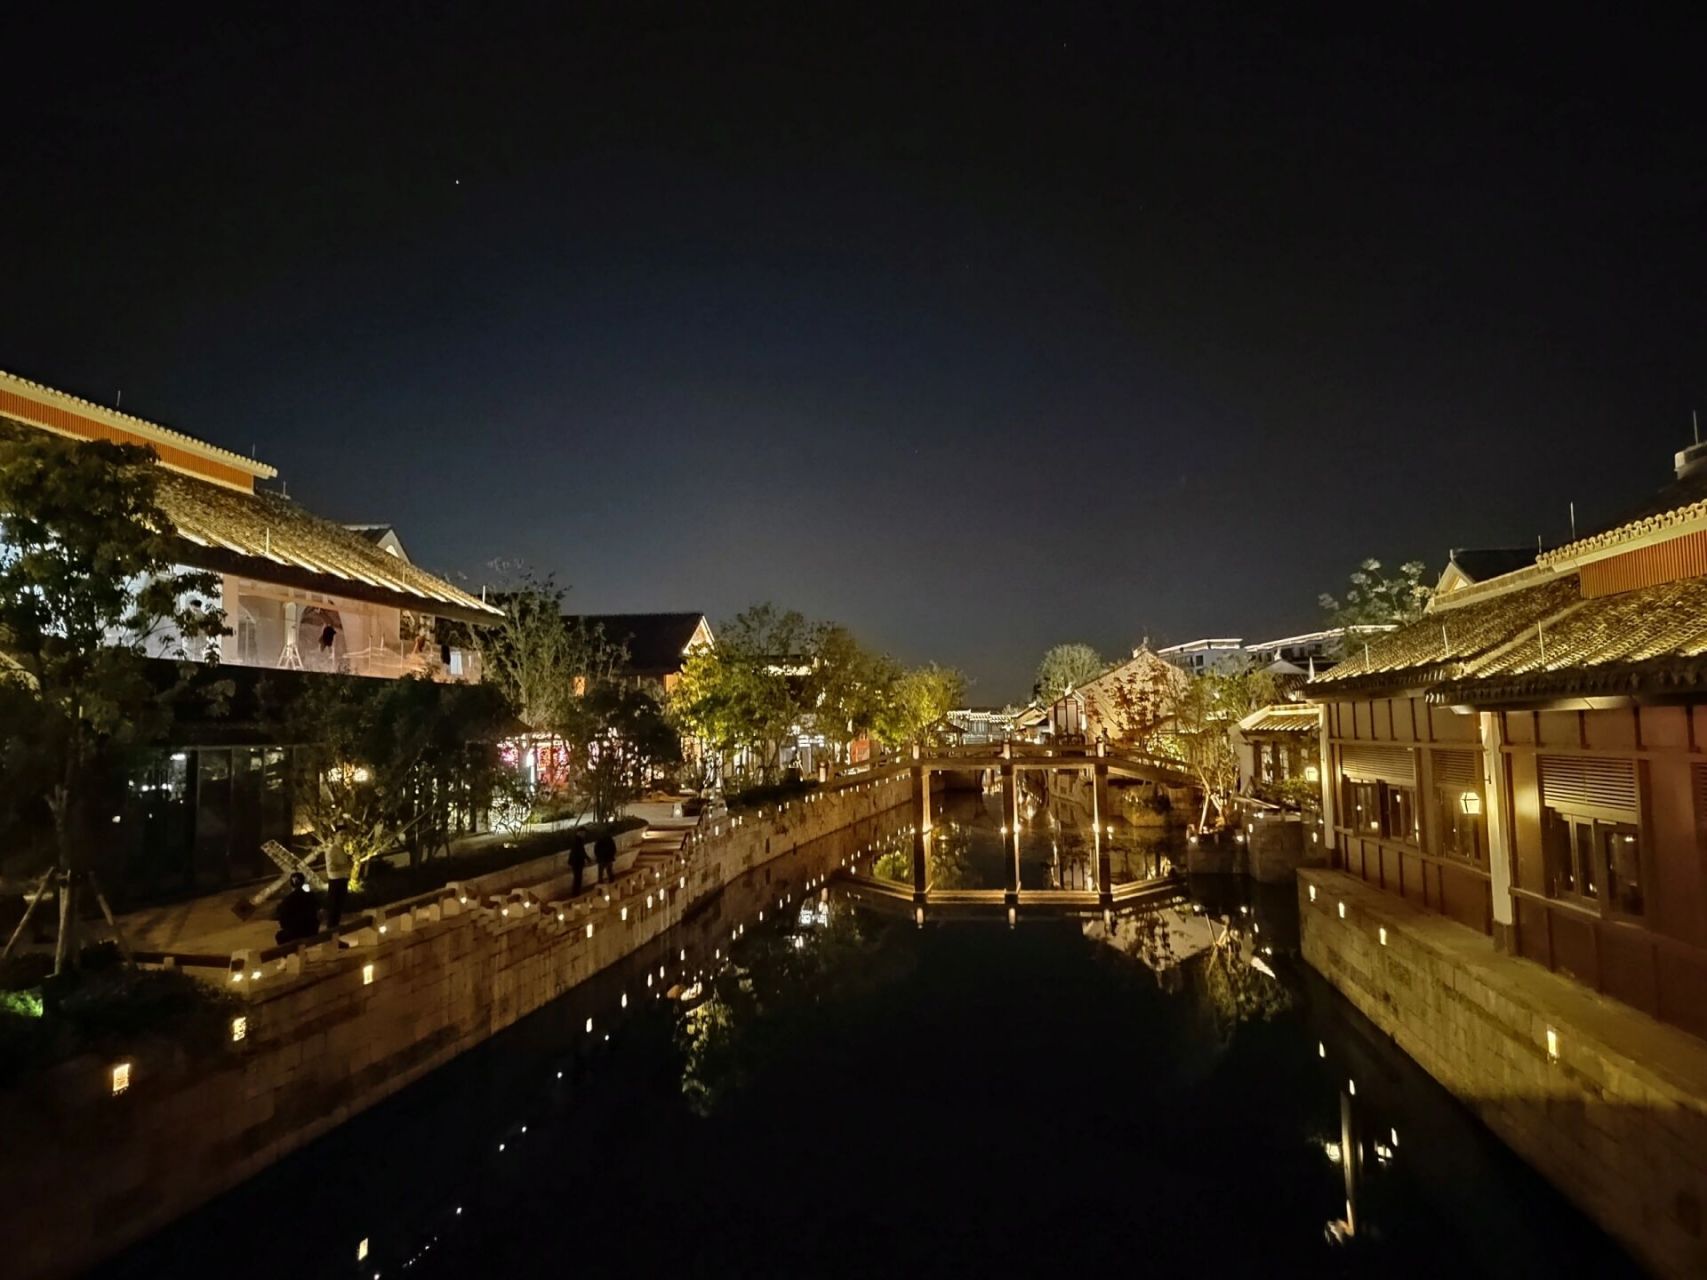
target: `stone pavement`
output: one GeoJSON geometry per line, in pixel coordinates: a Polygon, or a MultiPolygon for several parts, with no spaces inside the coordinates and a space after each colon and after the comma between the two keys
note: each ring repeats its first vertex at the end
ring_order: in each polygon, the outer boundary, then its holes
{"type": "MultiPolygon", "coordinates": [[[[245,922],[235,914],[234,905],[258,891],[263,881],[246,886],[215,892],[189,900],[140,909],[118,917],[128,944],[137,951],[218,955],[246,949],[261,950],[275,945],[276,921],[271,917],[277,898],[265,903],[256,916],[245,922]]],[[[675,856],[696,820],[673,817],[673,802],[641,802],[627,807],[629,815],[645,819],[649,823],[633,873],[675,856]]],[[[520,887],[543,878],[539,870],[540,857],[516,864],[516,878],[503,887],[520,887]]],[[[503,837],[495,835],[477,838],[458,847],[465,852],[480,851],[503,837]]],[[[360,920],[362,913],[346,913],[345,924],[360,920]]],[[[594,882],[593,869],[589,867],[586,884],[590,890],[594,882]]]]}

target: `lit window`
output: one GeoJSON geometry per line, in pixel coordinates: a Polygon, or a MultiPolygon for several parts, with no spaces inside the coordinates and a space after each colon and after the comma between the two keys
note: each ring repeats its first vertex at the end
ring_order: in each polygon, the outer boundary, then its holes
{"type": "Polygon", "coordinates": [[[112,1066],[110,1075],[111,1093],[115,1097],[126,1093],[130,1087],[131,1067],[130,1062],[122,1062],[112,1066]]]}
{"type": "Polygon", "coordinates": [[[246,1016],[240,1015],[233,1018],[231,1024],[231,1038],[234,1043],[244,1041],[247,1035],[247,1021],[246,1016]]]}

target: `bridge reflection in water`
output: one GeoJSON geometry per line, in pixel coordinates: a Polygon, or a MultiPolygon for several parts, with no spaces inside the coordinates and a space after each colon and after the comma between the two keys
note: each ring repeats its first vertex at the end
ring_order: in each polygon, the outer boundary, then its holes
{"type": "Polygon", "coordinates": [[[1185,788],[1193,783],[1176,762],[1105,755],[1101,752],[1045,752],[1033,749],[942,753],[883,771],[912,773],[912,821],[859,849],[844,863],[843,880],[850,894],[876,908],[910,912],[922,924],[927,908],[933,914],[1006,916],[1011,925],[1023,914],[1108,915],[1118,909],[1165,905],[1183,898],[1181,833],[1153,814],[1145,825],[1135,826],[1126,816],[1111,781],[1132,780],[1185,788]]]}

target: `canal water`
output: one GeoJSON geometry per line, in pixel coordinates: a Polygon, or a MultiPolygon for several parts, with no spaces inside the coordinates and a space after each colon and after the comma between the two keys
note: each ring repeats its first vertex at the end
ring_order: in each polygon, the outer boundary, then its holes
{"type": "MultiPolygon", "coordinates": [[[[1634,1275],[1621,1253],[1298,961],[1292,892],[1253,895],[1244,881],[1205,880],[1177,908],[1128,918],[915,921],[801,882],[760,921],[750,905],[775,889],[769,878],[709,935],[734,940],[696,967],[670,937],[115,1261],[106,1276],[379,1277],[413,1276],[1042,1274],[1089,1266],[1142,1275],[1634,1275]]],[[[1003,873],[1004,839],[978,802],[955,816],[954,859],[974,888],[1003,873]]],[[[819,869],[884,858],[902,830],[900,817],[851,831],[807,852],[819,869]]],[[[1021,853],[1044,888],[1062,832],[1033,813],[1021,853]]],[[[1179,851],[1163,832],[1124,832],[1139,860],[1179,851]]]]}

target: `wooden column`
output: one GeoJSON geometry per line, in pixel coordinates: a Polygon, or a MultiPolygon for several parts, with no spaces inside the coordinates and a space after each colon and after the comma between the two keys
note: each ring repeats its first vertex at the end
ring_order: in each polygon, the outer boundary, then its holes
{"type": "Polygon", "coordinates": [[[1004,813],[1010,841],[1008,874],[1005,899],[1009,906],[1017,906],[1020,881],[1020,815],[1018,799],[1018,772],[1010,757],[1002,763],[1002,774],[1004,798],[1004,813]]]}
{"type": "MultiPolygon", "coordinates": [[[[1109,771],[1107,764],[1100,760],[1093,768],[1093,835],[1097,866],[1097,880],[1100,905],[1106,910],[1113,906],[1111,862],[1109,843],[1110,814],[1108,785],[1109,771]]],[[[1103,744],[1098,743],[1098,757],[1104,754],[1103,744]]]]}
{"type": "Polygon", "coordinates": [[[1504,751],[1503,723],[1498,712],[1482,712],[1479,716],[1482,749],[1483,817],[1488,851],[1493,937],[1498,949],[1515,953],[1518,948],[1514,922],[1512,820],[1508,798],[1509,761],[1504,751]]]}
{"type": "Polygon", "coordinates": [[[930,772],[920,760],[920,748],[915,744],[913,751],[915,762],[913,766],[913,881],[915,903],[923,904],[929,886],[929,858],[931,831],[931,819],[930,772]]]}

